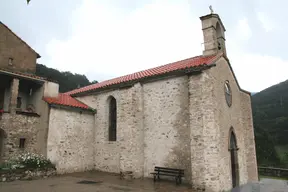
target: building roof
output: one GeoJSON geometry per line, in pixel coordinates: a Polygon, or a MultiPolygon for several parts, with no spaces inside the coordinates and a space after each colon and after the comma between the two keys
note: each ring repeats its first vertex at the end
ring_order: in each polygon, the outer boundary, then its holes
{"type": "Polygon", "coordinates": [[[43,77],[37,76],[33,74],[26,73],[13,71],[8,70],[0,68],[0,74],[3,74],[17,77],[21,77],[25,79],[36,80],[45,82],[44,81],[46,80],[47,82],[47,79],[43,77]]]}
{"type": "Polygon", "coordinates": [[[2,22],[0,20],[0,24],[1,24],[15,36],[28,47],[34,52],[36,53],[37,57],[38,58],[42,57],[30,46],[23,40],[17,35],[7,26],[2,22]]]}
{"type": "Polygon", "coordinates": [[[92,91],[96,91],[98,89],[103,88],[107,88],[113,85],[117,85],[122,83],[131,82],[135,82],[140,81],[147,78],[148,77],[154,77],[167,74],[171,72],[177,71],[185,69],[190,69],[197,68],[203,66],[208,66],[212,64],[219,58],[223,55],[221,54],[217,54],[219,55],[203,56],[198,56],[179,61],[160,66],[153,68],[134,73],[127,75],[104,81],[99,83],[94,84],[77,89],[67,92],[65,93],[73,96],[80,93],[84,93],[92,91]]]}
{"type": "Polygon", "coordinates": [[[57,105],[62,106],[66,106],[74,108],[84,109],[93,111],[94,110],[87,105],[74,98],[69,95],[63,93],[59,93],[58,95],[59,96],[55,98],[49,97],[44,97],[43,100],[47,102],[49,104],[57,105]]]}

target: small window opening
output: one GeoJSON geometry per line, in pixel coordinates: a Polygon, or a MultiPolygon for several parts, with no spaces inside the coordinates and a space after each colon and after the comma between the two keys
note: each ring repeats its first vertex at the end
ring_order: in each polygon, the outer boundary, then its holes
{"type": "Polygon", "coordinates": [[[23,148],[22,149],[25,147],[25,143],[26,139],[24,138],[20,138],[19,144],[19,148],[23,148]]]}
{"type": "Polygon", "coordinates": [[[13,58],[9,58],[8,61],[8,63],[11,67],[13,64],[13,58]]]}
{"type": "Polygon", "coordinates": [[[221,45],[219,41],[218,44],[218,50],[221,50],[221,45]]]}

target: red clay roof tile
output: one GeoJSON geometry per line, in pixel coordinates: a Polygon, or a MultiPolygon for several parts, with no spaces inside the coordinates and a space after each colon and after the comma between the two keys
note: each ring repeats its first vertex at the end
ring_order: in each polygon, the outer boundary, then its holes
{"type": "Polygon", "coordinates": [[[83,93],[101,88],[107,87],[109,86],[134,80],[140,80],[147,77],[155,76],[163,74],[170,72],[179,70],[187,68],[191,68],[198,67],[203,65],[207,65],[211,64],[217,60],[223,54],[217,54],[219,55],[203,56],[198,56],[179,61],[172,63],[145,70],[131,74],[112,79],[108,80],[102,82],[87,86],[67,92],[65,93],[71,95],[73,95],[72,96],[78,93],[83,93]]]}
{"type": "Polygon", "coordinates": [[[59,105],[72,107],[77,108],[85,109],[89,109],[91,108],[87,105],[81,102],[74,98],[69,95],[61,93],[59,93],[58,97],[54,98],[50,97],[44,97],[43,100],[50,104],[54,104],[59,105]]]}

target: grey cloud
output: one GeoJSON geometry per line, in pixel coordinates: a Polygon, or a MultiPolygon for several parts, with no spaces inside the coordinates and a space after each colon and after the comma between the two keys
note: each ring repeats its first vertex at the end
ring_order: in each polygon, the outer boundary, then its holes
{"type": "MultiPolygon", "coordinates": [[[[244,49],[251,53],[265,54],[280,57],[283,59],[288,59],[288,54],[286,54],[286,46],[288,43],[286,36],[287,23],[286,25],[286,6],[288,2],[277,0],[272,1],[268,0],[216,0],[200,1],[196,0],[186,1],[190,3],[190,8],[193,15],[200,16],[209,13],[209,4],[213,5],[215,12],[219,13],[226,27],[228,33],[235,29],[238,20],[247,17],[252,33],[252,37],[245,45],[244,49]],[[268,15],[281,28],[274,31],[266,32],[257,18],[256,11],[262,11],[268,15]]],[[[81,0],[58,1],[60,0],[32,0],[30,5],[27,6],[25,0],[2,0],[0,8],[0,19],[5,23],[21,37],[26,41],[42,55],[44,61],[48,59],[45,53],[45,46],[53,38],[64,40],[71,35],[71,16],[74,10],[81,4],[81,0]]],[[[109,0],[108,2],[114,6],[124,11],[128,12],[140,7],[147,3],[149,3],[153,0],[142,0],[138,1],[122,0],[109,0]]],[[[93,76],[89,73],[89,77],[96,79],[101,79],[93,76]]],[[[107,0],[99,0],[99,2],[107,3],[107,0]]]]}
{"type": "Polygon", "coordinates": [[[0,20],[4,23],[13,31],[29,44],[43,57],[45,57],[45,45],[53,38],[65,39],[65,38],[69,37],[71,29],[70,20],[72,12],[80,5],[81,1],[75,0],[64,1],[54,0],[48,0],[50,1],[42,0],[32,0],[29,5],[26,4],[26,0],[2,0],[0,8],[0,20]]]}

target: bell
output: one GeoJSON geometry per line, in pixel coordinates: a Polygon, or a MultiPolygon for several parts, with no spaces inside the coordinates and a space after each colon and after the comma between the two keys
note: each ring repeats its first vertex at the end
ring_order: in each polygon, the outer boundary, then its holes
{"type": "Polygon", "coordinates": [[[221,45],[219,41],[218,44],[218,50],[221,50],[221,45]]]}

